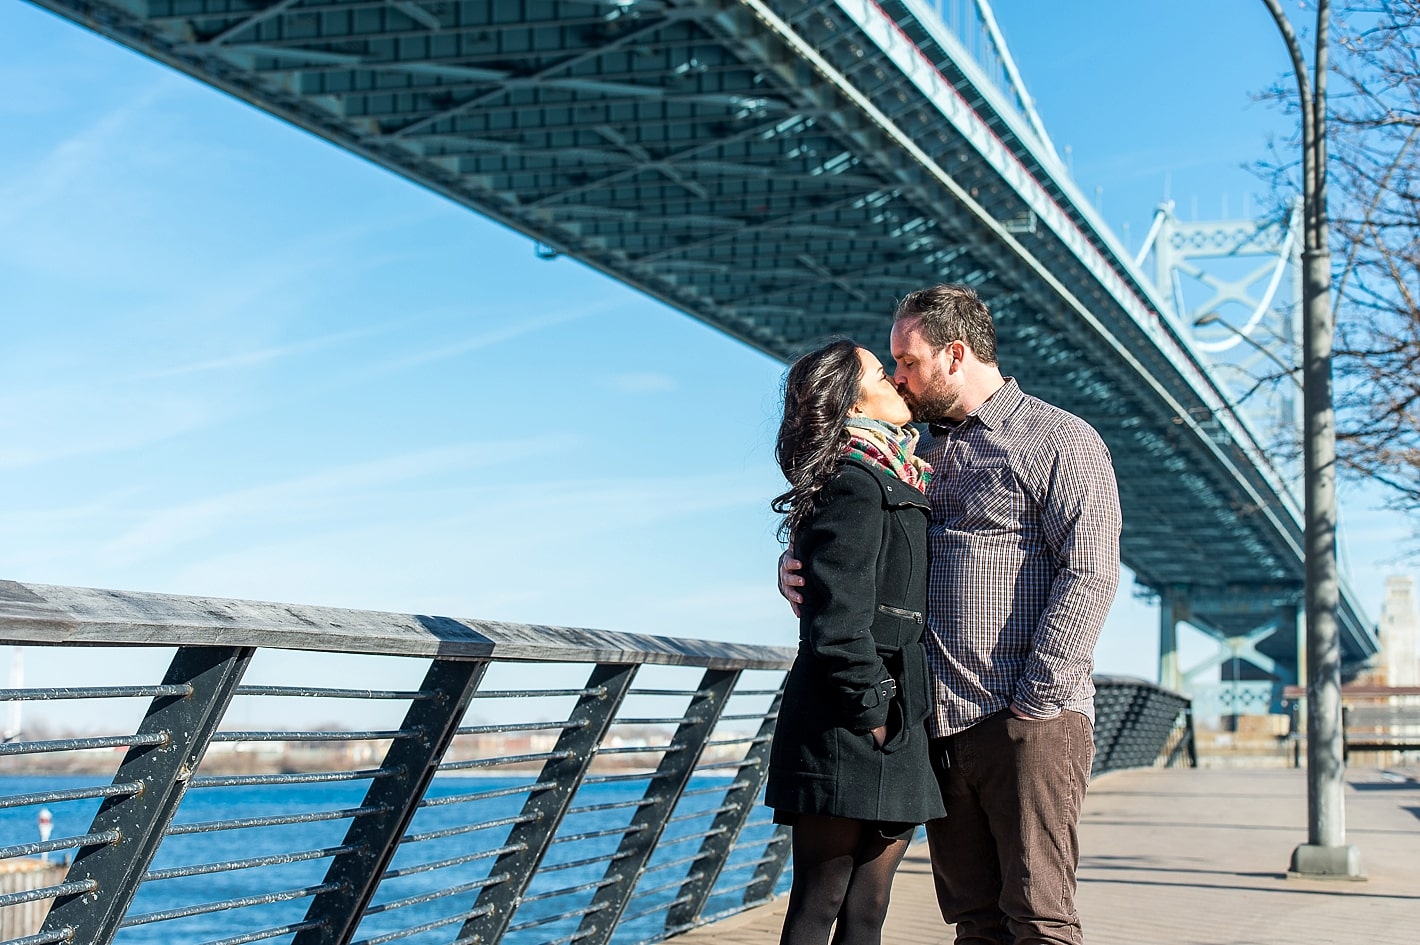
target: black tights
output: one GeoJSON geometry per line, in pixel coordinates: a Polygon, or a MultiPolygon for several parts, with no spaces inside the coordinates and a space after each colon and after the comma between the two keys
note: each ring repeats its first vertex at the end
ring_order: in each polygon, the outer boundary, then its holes
{"type": "Polygon", "coordinates": [[[792,829],[793,878],[780,945],[826,945],[833,928],[832,945],[879,945],[894,874],[907,849],[909,841],[883,839],[873,824],[851,819],[818,815],[799,815],[792,829]]]}

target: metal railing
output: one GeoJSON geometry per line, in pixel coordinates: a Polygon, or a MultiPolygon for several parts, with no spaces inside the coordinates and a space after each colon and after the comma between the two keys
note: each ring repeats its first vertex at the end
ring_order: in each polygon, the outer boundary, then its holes
{"type": "MultiPolygon", "coordinates": [[[[33,879],[0,887],[0,917],[53,900],[41,925],[2,936],[12,945],[201,942],[224,945],[271,941],[298,943],[650,943],[766,901],[786,885],[787,829],[773,825],[760,801],[769,746],[791,650],[594,631],[326,608],[0,583],[0,644],[176,647],[165,674],[153,683],[0,689],[0,701],[93,706],[87,715],[117,727],[127,704],[136,720],[127,734],[29,737],[0,745],[0,871],[33,879]],[[265,658],[290,669],[303,649],[330,660],[371,660],[374,668],[340,667],[344,681],[408,676],[418,683],[385,689],[308,685],[243,685],[249,667],[265,658]],[[295,726],[319,705],[360,727],[332,729],[295,726]],[[32,838],[37,812],[56,832],[32,838]],[[282,725],[253,728],[249,719],[275,715],[282,725]]],[[[1162,744],[1154,720],[1159,696],[1149,684],[1101,681],[1100,752],[1113,766],[1152,762],[1162,744]]]]}
{"type": "Polygon", "coordinates": [[[1353,685],[1342,689],[1343,756],[1349,763],[1351,752],[1363,753],[1383,763],[1393,763],[1408,752],[1420,752],[1420,686],[1403,686],[1353,685]]]}
{"type": "MultiPolygon", "coordinates": [[[[1343,684],[1341,695],[1343,758],[1347,764],[1353,764],[1352,753],[1361,754],[1363,763],[1382,766],[1403,762],[1412,753],[1420,754],[1420,686],[1391,686],[1363,683],[1343,684]]],[[[1306,691],[1304,687],[1292,685],[1282,689],[1282,706],[1289,718],[1289,729],[1285,737],[1292,767],[1302,767],[1306,754],[1306,691]]]]}
{"type": "Polygon", "coordinates": [[[921,9],[931,10],[956,39],[959,49],[978,69],[978,88],[986,85],[997,90],[1010,107],[1029,127],[1048,154],[1058,159],[1053,145],[998,25],[989,0],[902,0],[904,6],[916,18],[923,19],[921,9]]]}
{"type": "Polygon", "coordinates": [[[1191,703],[1187,697],[1139,679],[1096,675],[1094,679],[1096,688],[1095,705],[1096,714],[1095,731],[1096,752],[1092,772],[1095,776],[1114,770],[1155,766],[1197,766],[1191,703]]]}

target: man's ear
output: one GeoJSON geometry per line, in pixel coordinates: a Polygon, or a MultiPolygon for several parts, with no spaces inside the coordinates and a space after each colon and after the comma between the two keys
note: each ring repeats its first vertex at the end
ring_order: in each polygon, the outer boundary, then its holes
{"type": "Polygon", "coordinates": [[[953,341],[945,348],[943,352],[948,358],[947,371],[950,372],[960,369],[962,363],[965,359],[967,351],[966,345],[960,341],[953,341]]]}

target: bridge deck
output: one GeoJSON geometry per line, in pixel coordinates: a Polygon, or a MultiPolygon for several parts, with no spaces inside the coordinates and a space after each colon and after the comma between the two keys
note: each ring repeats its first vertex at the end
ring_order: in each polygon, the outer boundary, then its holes
{"type": "MultiPolygon", "coordinates": [[[[1364,768],[1351,771],[1346,798],[1349,841],[1360,847],[1367,883],[1289,880],[1284,873],[1293,847],[1306,836],[1305,777],[1302,771],[1245,769],[1147,770],[1112,773],[1097,780],[1087,800],[1083,827],[1080,902],[1089,945],[1356,945],[1411,945],[1420,915],[1420,773],[1411,768],[1407,780],[1364,768]]],[[[951,943],[952,933],[937,916],[925,846],[913,849],[899,874],[884,943],[951,943]]],[[[783,900],[678,938],[678,945],[768,945],[777,941],[783,913],[783,900]]]]}

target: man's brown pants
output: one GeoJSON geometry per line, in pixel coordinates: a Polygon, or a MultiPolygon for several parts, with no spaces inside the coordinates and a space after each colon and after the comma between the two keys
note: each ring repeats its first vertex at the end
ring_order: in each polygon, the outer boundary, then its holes
{"type": "Polygon", "coordinates": [[[1078,825],[1094,752],[1091,723],[1084,715],[1068,710],[1052,720],[1024,721],[1004,710],[952,736],[932,740],[932,757],[948,816],[926,824],[939,902],[945,920],[956,925],[956,945],[1080,945],[1084,941],[1074,901],[1079,854],[1078,825]]]}

